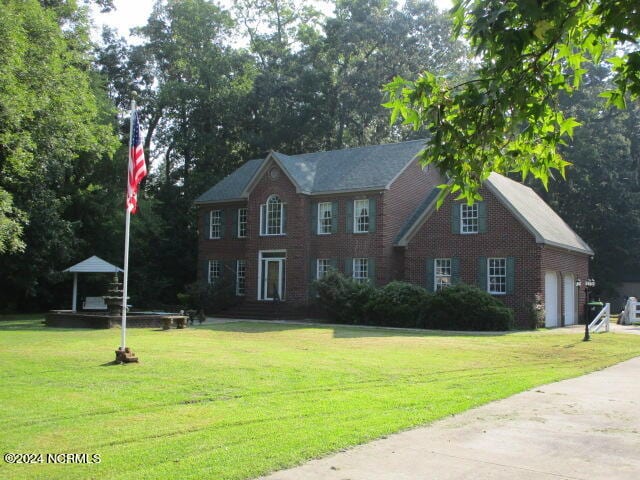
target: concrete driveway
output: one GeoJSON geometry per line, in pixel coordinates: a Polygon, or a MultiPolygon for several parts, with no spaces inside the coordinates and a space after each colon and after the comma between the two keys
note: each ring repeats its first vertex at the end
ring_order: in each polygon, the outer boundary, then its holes
{"type": "Polygon", "coordinates": [[[591,480],[640,479],[640,357],[591,374],[544,386],[441,420],[430,425],[390,436],[323,459],[315,460],[296,468],[278,472],[263,478],[271,480],[393,480],[416,479],[434,480],[465,479],[517,480],[578,479],[591,480]]]}

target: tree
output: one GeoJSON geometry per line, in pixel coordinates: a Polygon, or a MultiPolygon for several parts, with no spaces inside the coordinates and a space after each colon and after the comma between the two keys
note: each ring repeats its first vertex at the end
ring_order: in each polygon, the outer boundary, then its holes
{"type": "Polygon", "coordinates": [[[558,102],[560,93],[572,93],[580,88],[587,65],[600,63],[603,53],[616,49],[618,54],[609,58],[614,87],[600,93],[611,106],[624,107],[627,95],[636,99],[640,93],[640,12],[636,0],[510,0],[455,0],[452,11],[457,35],[463,35],[475,50],[478,66],[475,78],[457,84],[431,72],[424,72],[414,82],[398,77],[384,87],[391,100],[385,105],[392,110],[391,121],[399,117],[417,129],[428,129],[431,137],[422,156],[423,162],[434,164],[451,177],[451,183],[442,187],[440,201],[449,193],[456,193],[470,201],[480,198],[476,190],[492,171],[503,173],[518,172],[525,178],[531,174],[546,186],[554,170],[564,176],[568,163],[559,152],[559,148],[569,140],[579,123],[575,117],[565,115],[558,102]]]}
{"type": "MultiPolygon", "coordinates": [[[[0,280],[0,304],[6,305],[29,302],[34,296],[51,298],[51,286],[57,281],[56,272],[74,256],[79,244],[76,232],[81,226],[70,213],[77,199],[95,189],[93,172],[104,162],[109,163],[118,143],[113,131],[113,111],[104,97],[99,80],[90,70],[87,9],[77,7],[76,2],[3,1],[0,5],[0,157],[0,263],[3,274],[0,280]]],[[[101,179],[100,183],[108,184],[109,180],[101,179]]]]}

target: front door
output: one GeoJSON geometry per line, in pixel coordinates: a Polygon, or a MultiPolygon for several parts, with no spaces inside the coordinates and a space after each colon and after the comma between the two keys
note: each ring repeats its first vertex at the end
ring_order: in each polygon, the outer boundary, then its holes
{"type": "Polygon", "coordinates": [[[285,257],[283,252],[260,252],[260,259],[261,271],[259,289],[259,300],[284,300],[285,272],[285,257]]]}

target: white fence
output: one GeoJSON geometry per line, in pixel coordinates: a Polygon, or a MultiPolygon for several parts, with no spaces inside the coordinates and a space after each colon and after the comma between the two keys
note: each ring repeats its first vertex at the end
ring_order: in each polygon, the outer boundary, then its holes
{"type": "Polygon", "coordinates": [[[589,331],[593,333],[601,331],[609,332],[610,328],[610,303],[606,303],[604,307],[589,325],[589,331]]]}
{"type": "Polygon", "coordinates": [[[619,324],[629,325],[635,322],[640,322],[640,304],[636,297],[629,297],[625,306],[625,308],[620,318],[619,324]]]}

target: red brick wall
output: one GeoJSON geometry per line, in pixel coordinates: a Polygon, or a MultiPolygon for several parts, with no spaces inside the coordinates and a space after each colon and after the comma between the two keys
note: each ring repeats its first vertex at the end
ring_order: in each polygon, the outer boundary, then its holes
{"type": "Polygon", "coordinates": [[[522,327],[529,327],[528,305],[534,301],[535,293],[543,291],[540,274],[540,247],[531,233],[485,188],[480,191],[487,206],[487,232],[483,233],[464,235],[451,233],[451,197],[446,200],[440,209],[432,213],[408,244],[405,254],[405,277],[407,281],[421,285],[426,285],[426,258],[460,258],[460,281],[469,284],[478,284],[478,257],[515,257],[515,289],[514,294],[495,296],[515,311],[517,324],[522,327]]]}
{"type": "Polygon", "coordinates": [[[221,260],[226,263],[230,263],[236,260],[246,258],[246,249],[247,239],[242,239],[234,238],[233,231],[233,216],[236,215],[236,210],[247,206],[245,202],[236,202],[232,203],[224,203],[213,205],[200,206],[198,209],[198,233],[199,237],[198,246],[199,250],[197,272],[197,277],[199,281],[206,281],[206,265],[209,260],[221,260]],[[208,222],[205,218],[211,210],[222,210],[224,214],[225,233],[223,238],[219,239],[208,239],[209,233],[207,228],[208,222]]]}
{"type": "MultiPolygon", "coordinates": [[[[336,194],[310,197],[306,212],[307,216],[305,225],[310,233],[309,246],[309,262],[318,258],[332,258],[337,260],[338,271],[344,272],[346,259],[363,257],[375,259],[375,267],[376,285],[381,284],[387,276],[385,261],[381,254],[382,250],[382,242],[384,227],[383,222],[384,210],[383,199],[384,195],[382,191],[374,191],[357,194],[336,194]],[[357,199],[376,199],[376,228],[374,233],[347,233],[347,205],[357,199]],[[321,202],[338,202],[338,229],[337,233],[325,235],[317,235],[311,232],[311,206],[321,202]]],[[[311,275],[309,273],[306,279],[310,279],[311,275]]]]}
{"type": "Polygon", "coordinates": [[[387,276],[383,278],[384,283],[394,280],[400,280],[404,278],[404,255],[402,250],[394,249],[393,245],[396,236],[406,221],[424,199],[438,184],[443,183],[443,179],[437,170],[432,167],[423,168],[416,159],[404,170],[392,184],[384,196],[384,209],[383,220],[385,227],[383,234],[383,256],[389,265],[386,272],[387,276]]]}

